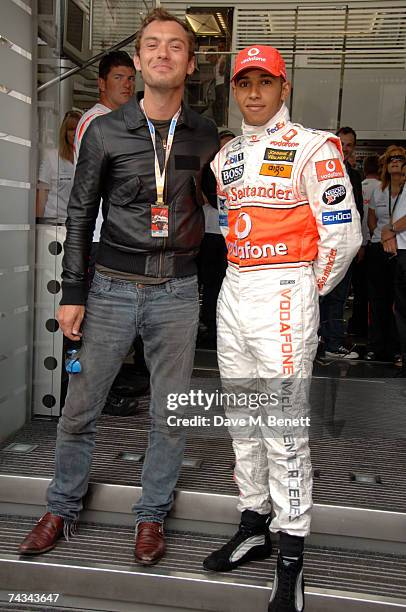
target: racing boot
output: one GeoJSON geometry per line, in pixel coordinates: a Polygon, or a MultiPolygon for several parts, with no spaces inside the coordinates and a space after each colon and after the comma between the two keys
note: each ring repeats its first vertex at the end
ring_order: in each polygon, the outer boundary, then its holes
{"type": "Polygon", "coordinates": [[[269,528],[270,515],[262,515],[250,510],[246,510],[242,512],[239,528],[235,535],[223,546],[209,555],[203,562],[204,569],[214,571],[223,572],[230,571],[239,566],[249,561],[267,559],[271,554],[272,549],[269,528]]]}
{"type": "Polygon", "coordinates": [[[304,609],[304,590],[303,567],[303,557],[302,555],[297,558],[292,558],[282,557],[279,553],[271,597],[268,608],[268,612],[302,612],[304,609]]]}

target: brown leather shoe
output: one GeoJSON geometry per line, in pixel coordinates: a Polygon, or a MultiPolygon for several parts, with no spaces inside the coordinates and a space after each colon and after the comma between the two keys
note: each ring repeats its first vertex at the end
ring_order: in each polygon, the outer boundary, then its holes
{"type": "Polygon", "coordinates": [[[44,553],[53,549],[56,545],[58,540],[63,533],[64,525],[64,519],[60,517],[47,512],[38,522],[32,530],[26,537],[19,547],[18,552],[23,555],[32,555],[44,553]]]}
{"type": "Polygon", "coordinates": [[[135,543],[135,560],[142,565],[152,565],[157,563],[163,556],[165,552],[165,543],[163,527],[160,523],[154,522],[140,522],[137,528],[135,543]]]}

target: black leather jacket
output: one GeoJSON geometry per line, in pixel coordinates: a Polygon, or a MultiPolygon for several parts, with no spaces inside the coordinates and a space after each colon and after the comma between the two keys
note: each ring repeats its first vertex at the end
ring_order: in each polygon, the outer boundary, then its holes
{"type": "MultiPolygon", "coordinates": [[[[93,231],[102,197],[104,221],[96,261],[106,267],[125,272],[165,278],[186,276],[196,273],[195,259],[204,234],[203,191],[212,205],[216,207],[215,180],[208,165],[220,147],[215,124],[183,105],[178,121],[166,172],[165,200],[169,207],[169,238],[151,238],[151,206],[156,200],[156,188],[154,166],[154,151],[145,116],[134,98],[119,109],[94,120],[87,130],[82,143],[68,208],[67,231],[64,249],[61,304],[84,304],[86,297],[88,260],[90,253],[93,231]]],[[[161,162],[164,158],[162,140],[157,132],[156,137],[157,152],[161,162]]]]}

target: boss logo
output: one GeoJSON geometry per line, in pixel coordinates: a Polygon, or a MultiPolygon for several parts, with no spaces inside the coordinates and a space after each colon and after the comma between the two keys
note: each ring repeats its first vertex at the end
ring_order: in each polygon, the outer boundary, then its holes
{"type": "Polygon", "coordinates": [[[339,184],[331,187],[325,190],[322,197],[323,202],[328,205],[335,205],[341,202],[345,199],[346,195],[346,189],[344,185],[339,184]]]}
{"type": "Polygon", "coordinates": [[[242,165],[222,171],[222,178],[224,185],[227,185],[231,183],[236,181],[242,177],[244,172],[244,164],[242,164],[242,165]]]}

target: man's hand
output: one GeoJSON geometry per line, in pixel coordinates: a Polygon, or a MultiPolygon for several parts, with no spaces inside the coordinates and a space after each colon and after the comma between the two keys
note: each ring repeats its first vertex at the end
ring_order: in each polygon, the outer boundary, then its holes
{"type": "Polygon", "coordinates": [[[57,314],[57,319],[64,335],[71,340],[76,341],[80,340],[82,334],[80,330],[81,324],[83,320],[85,311],[85,305],[63,305],[59,307],[57,314]]]}
{"type": "Polygon", "coordinates": [[[385,252],[395,255],[397,254],[397,245],[396,238],[389,238],[383,242],[383,247],[385,252]]]}
{"type": "Polygon", "coordinates": [[[391,230],[389,225],[386,225],[382,228],[381,233],[381,242],[384,243],[384,242],[393,238],[396,236],[395,232],[394,232],[391,230]]]}

